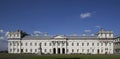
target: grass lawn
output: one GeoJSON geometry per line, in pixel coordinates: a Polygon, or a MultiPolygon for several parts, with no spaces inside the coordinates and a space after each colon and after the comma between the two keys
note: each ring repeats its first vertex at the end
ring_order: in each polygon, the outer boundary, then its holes
{"type": "Polygon", "coordinates": [[[27,54],[2,54],[4,53],[0,54],[0,59],[120,59],[120,55],[78,55],[80,54],[72,55],[41,55],[27,54]]]}

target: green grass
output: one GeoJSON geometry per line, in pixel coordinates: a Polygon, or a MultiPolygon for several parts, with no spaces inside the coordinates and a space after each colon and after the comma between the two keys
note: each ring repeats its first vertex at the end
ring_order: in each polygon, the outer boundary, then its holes
{"type": "Polygon", "coordinates": [[[0,59],[70,59],[74,58],[75,59],[75,58],[80,59],[120,59],[120,55],[78,55],[80,54],[72,55],[41,55],[27,54],[0,54],[0,59]]]}

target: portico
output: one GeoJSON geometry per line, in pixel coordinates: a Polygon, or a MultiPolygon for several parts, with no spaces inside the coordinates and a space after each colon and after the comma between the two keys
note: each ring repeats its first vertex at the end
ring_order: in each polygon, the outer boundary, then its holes
{"type": "Polygon", "coordinates": [[[52,48],[53,50],[53,54],[66,54],[66,41],[52,41],[52,46],[53,44],[52,48]]]}

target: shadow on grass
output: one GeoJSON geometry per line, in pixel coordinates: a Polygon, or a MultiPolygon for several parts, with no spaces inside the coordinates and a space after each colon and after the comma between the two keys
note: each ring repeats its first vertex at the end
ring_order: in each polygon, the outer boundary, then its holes
{"type": "Polygon", "coordinates": [[[79,59],[81,58],[74,57],[72,58],[54,58],[57,59],[79,59]]]}

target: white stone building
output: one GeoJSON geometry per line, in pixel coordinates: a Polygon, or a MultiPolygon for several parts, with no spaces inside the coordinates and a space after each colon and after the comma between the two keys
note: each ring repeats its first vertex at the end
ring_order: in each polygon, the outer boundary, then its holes
{"type": "Polygon", "coordinates": [[[111,31],[106,31],[102,29],[97,33],[96,34],[96,35],[87,36],[85,35],[79,36],[75,35],[71,36],[63,35],[47,36],[49,35],[41,36],[32,36],[28,35],[23,32],[19,30],[14,32],[9,32],[8,35],[8,53],[38,53],[42,54],[40,53],[49,54],[72,54],[76,53],[81,54],[113,54],[113,32],[111,31]]]}
{"type": "Polygon", "coordinates": [[[120,36],[117,36],[114,40],[114,53],[119,54],[120,54],[120,36]]]}

